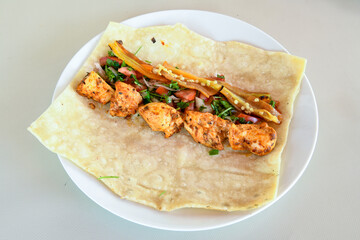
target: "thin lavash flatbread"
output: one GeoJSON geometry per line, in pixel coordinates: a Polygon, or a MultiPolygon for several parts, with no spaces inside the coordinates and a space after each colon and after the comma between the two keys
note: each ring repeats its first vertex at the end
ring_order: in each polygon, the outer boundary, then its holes
{"type": "Polygon", "coordinates": [[[285,145],[290,121],[292,116],[294,100],[298,92],[305,66],[305,59],[280,52],[265,51],[255,47],[234,41],[224,42],[217,42],[199,35],[180,24],[169,26],[157,26],[137,29],[117,23],[111,22],[102,36],[98,44],[69,85],[41,116],[28,128],[48,149],[69,159],[82,169],[98,178],[102,176],[119,176],[119,178],[100,179],[103,183],[122,198],[150,206],[156,209],[167,211],[187,207],[204,208],[231,211],[256,208],[272,200],[276,194],[280,169],[281,155],[285,145]],[[137,55],[140,59],[151,61],[153,66],[166,61],[175,66],[201,77],[207,77],[224,74],[228,83],[250,91],[267,92],[271,94],[272,98],[280,102],[279,109],[284,117],[281,125],[269,124],[277,130],[278,138],[276,146],[270,154],[263,156],[241,154],[225,144],[225,150],[214,156],[208,155],[209,148],[195,142],[185,129],[165,140],[163,133],[152,131],[141,117],[137,113],[129,119],[113,117],[108,114],[109,104],[104,106],[77,94],[75,89],[86,73],[94,69],[94,64],[98,62],[100,57],[106,56],[109,49],[108,43],[122,39],[125,48],[134,53],[142,45],[137,55]],[[93,110],[88,103],[96,104],[93,110]],[[156,40],[154,44],[152,38],[156,40]]]}

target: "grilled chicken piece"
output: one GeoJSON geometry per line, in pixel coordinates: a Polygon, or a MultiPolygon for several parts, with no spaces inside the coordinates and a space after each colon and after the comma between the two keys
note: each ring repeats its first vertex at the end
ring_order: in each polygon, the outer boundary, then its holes
{"type": "Polygon", "coordinates": [[[231,123],[228,121],[218,117],[218,116],[208,113],[204,113],[193,111],[185,111],[185,128],[191,135],[195,141],[213,149],[223,150],[224,148],[222,143],[225,139],[227,137],[228,133],[231,123]]]}
{"type": "Polygon", "coordinates": [[[139,109],[139,113],[154,131],[161,131],[165,133],[165,137],[167,138],[180,131],[183,124],[183,120],[181,117],[179,112],[174,108],[164,103],[154,102],[155,103],[150,103],[140,107],[139,109]]]}
{"type": "Polygon", "coordinates": [[[242,124],[238,125],[232,124],[230,129],[228,139],[229,137],[230,146],[235,150],[248,150],[252,153],[261,156],[265,155],[271,152],[275,145],[277,137],[277,133],[273,128],[268,126],[266,122],[259,125],[255,124],[242,124]]]}
{"type": "Polygon", "coordinates": [[[94,100],[103,104],[105,104],[109,102],[114,92],[114,91],[96,72],[92,71],[87,75],[84,78],[79,84],[76,90],[79,94],[88,98],[90,98],[94,100]]]}
{"type": "Polygon", "coordinates": [[[112,116],[125,117],[133,114],[137,112],[138,106],[142,101],[142,99],[141,95],[137,92],[135,88],[128,84],[118,81],[115,84],[115,88],[116,88],[115,92],[111,99],[110,107],[110,111],[109,112],[112,116]]]}

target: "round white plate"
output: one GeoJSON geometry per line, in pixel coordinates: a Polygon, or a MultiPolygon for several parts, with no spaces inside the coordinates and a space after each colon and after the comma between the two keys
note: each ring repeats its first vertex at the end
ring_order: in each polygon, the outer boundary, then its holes
{"type": "MultiPolygon", "coordinates": [[[[299,94],[295,103],[294,117],[291,123],[287,145],[282,156],[282,165],[278,193],[276,199],[263,207],[249,211],[227,212],[199,209],[182,209],[169,212],[161,212],[145,206],[122,199],[114,194],[99,181],[82,170],[63,157],[58,157],[72,180],[88,197],[107,210],[118,216],[133,222],[155,228],[182,231],[190,231],[212,229],[232,224],[241,221],[258,213],[270,206],[283,196],[297,181],[307,166],[314,150],[318,131],[318,113],[314,95],[308,79],[304,76],[299,94]]],[[[171,10],[151,13],[135,17],[121,23],[135,27],[144,27],[156,25],[166,25],[178,23],[182,23],[192,30],[202,35],[218,41],[225,41],[234,40],[244,42],[267,50],[282,51],[287,51],[281,44],[259,29],[243,21],[227,16],[210,12],[190,10],[171,10]]],[[[100,33],[82,47],[71,60],[62,73],[55,90],[53,98],[57,97],[74,76],[96,45],[101,36],[100,33]]]]}

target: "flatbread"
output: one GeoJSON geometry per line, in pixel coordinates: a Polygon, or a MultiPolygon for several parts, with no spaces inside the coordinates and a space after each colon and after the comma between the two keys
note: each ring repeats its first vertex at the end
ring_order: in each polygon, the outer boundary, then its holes
{"type": "Polygon", "coordinates": [[[36,121],[28,128],[48,149],[69,159],[81,168],[97,178],[103,176],[119,176],[119,178],[101,179],[103,183],[122,198],[143,204],[161,210],[167,211],[187,207],[214,209],[232,211],[256,208],[272,200],[276,195],[281,157],[286,141],[290,121],[292,116],[294,100],[298,92],[305,66],[304,59],[281,52],[270,52],[238,42],[217,42],[199,35],[180,24],[169,26],[157,26],[138,29],[111,22],[96,47],[72,81],[64,91],[36,121]],[[277,144],[272,152],[266,156],[246,155],[233,150],[227,144],[224,151],[220,151],[220,155],[210,156],[208,148],[195,142],[184,129],[179,133],[165,140],[163,133],[153,131],[137,113],[129,119],[113,117],[107,113],[109,106],[104,106],[79,95],[74,90],[86,73],[94,69],[94,65],[100,57],[106,56],[109,49],[108,43],[122,39],[125,48],[132,52],[142,46],[137,55],[140,59],[151,61],[154,66],[165,61],[184,70],[199,76],[206,77],[224,74],[227,82],[250,91],[270,92],[273,99],[280,101],[279,109],[283,115],[282,125],[269,124],[278,132],[277,144]],[[93,110],[88,103],[96,104],[93,110]],[[152,38],[156,40],[154,44],[152,38]]]}

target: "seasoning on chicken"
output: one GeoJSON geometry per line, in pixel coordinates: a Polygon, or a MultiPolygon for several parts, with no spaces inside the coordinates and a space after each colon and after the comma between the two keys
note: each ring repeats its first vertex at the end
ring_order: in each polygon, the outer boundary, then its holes
{"type": "Polygon", "coordinates": [[[154,103],[150,103],[140,107],[139,109],[139,113],[154,131],[161,131],[165,133],[165,137],[167,138],[180,131],[183,124],[183,120],[181,117],[179,112],[174,108],[165,103],[155,102],[154,103]]]}
{"type": "Polygon", "coordinates": [[[193,111],[185,111],[185,128],[191,135],[195,141],[213,149],[223,150],[224,148],[222,143],[225,139],[227,137],[231,122],[222,119],[215,115],[208,113],[204,113],[193,111]]]}
{"type": "Polygon", "coordinates": [[[228,139],[229,137],[230,146],[235,150],[248,150],[252,153],[261,156],[265,155],[271,152],[275,145],[277,137],[276,131],[271,127],[269,127],[265,122],[259,125],[255,124],[242,124],[238,125],[232,124],[230,129],[228,139]]]}
{"type": "Polygon", "coordinates": [[[116,88],[115,92],[111,99],[110,107],[110,111],[109,112],[112,116],[125,117],[133,114],[137,112],[138,106],[142,101],[142,99],[141,95],[137,92],[135,88],[128,84],[118,81],[115,84],[115,88],[116,88]]]}
{"type": "Polygon", "coordinates": [[[90,98],[94,100],[103,104],[105,104],[109,102],[114,92],[114,91],[96,72],[92,71],[87,75],[84,78],[79,84],[76,90],[79,94],[88,98],[90,98]]]}

